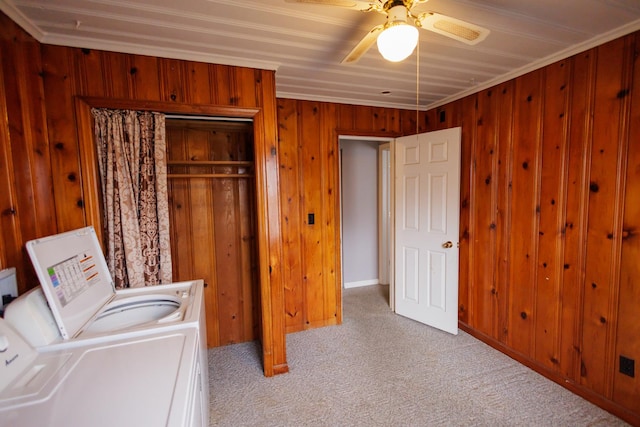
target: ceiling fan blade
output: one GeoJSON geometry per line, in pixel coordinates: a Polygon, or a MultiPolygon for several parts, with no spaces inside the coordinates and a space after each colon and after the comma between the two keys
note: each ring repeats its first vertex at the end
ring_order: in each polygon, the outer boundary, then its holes
{"type": "Polygon", "coordinates": [[[435,13],[423,13],[417,16],[416,23],[422,28],[454,39],[470,45],[474,45],[484,40],[490,32],[488,29],[451,17],[435,13]]]}
{"type": "Polygon", "coordinates": [[[323,5],[332,6],[336,6],[354,9],[357,10],[366,11],[371,10],[374,6],[375,1],[349,0],[285,0],[285,2],[290,3],[302,3],[323,5]]]}
{"type": "Polygon", "coordinates": [[[371,46],[377,39],[378,35],[384,30],[384,25],[382,24],[372,28],[358,43],[351,51],[341,62],[343,64],[348,64],[357,62],[360,58],[371,46]]]}

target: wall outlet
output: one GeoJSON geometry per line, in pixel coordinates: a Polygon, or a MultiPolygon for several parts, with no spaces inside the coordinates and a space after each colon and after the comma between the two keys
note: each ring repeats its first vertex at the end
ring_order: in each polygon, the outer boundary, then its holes
{"type": "Polygon", "coordinates": [[[633,378],[635,375],[635,360],[633,359],[628,358],[624,356],[620,355],[619,358],[619,372],[625,375],[629,376],[633,378]]]}

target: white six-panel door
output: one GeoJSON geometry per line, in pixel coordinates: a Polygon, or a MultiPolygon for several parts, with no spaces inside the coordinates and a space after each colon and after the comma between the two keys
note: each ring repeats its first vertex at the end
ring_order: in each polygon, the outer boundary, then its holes
{"type": "Polygon", "coordinates": [[[460,170],[460,151],[461,127],[399,138],[395,142],[395,310],[399,314],[453,334],[458,334],[458,289],[460,170]]]}

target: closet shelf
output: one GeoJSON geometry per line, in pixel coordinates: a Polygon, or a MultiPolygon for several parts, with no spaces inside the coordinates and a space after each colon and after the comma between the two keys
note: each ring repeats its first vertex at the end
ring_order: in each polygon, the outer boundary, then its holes
{"type": "Polygon", "coordinates": [[[255,162],[251,161],[207,161],[185,160],[168,160],[167,163],[168,166],[253,166],[255,162]]]}

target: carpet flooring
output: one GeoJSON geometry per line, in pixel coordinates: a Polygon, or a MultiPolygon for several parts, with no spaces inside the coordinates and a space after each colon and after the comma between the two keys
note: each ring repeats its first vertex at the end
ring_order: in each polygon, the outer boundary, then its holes
{"type": "Polygon", "coordinates": [[[343,294],[344,314],[343,325],[316,329],[287,335],[287,356],[290,373],[269,378],[263,376],[258,345],[253,342],[209,349],[211,426],[574,426],[625,426],[623,421],[554,383],[462,331],[454,336],[394,314],[388,306],[388,286],[369,286],[345,290],[343,294]]]}

